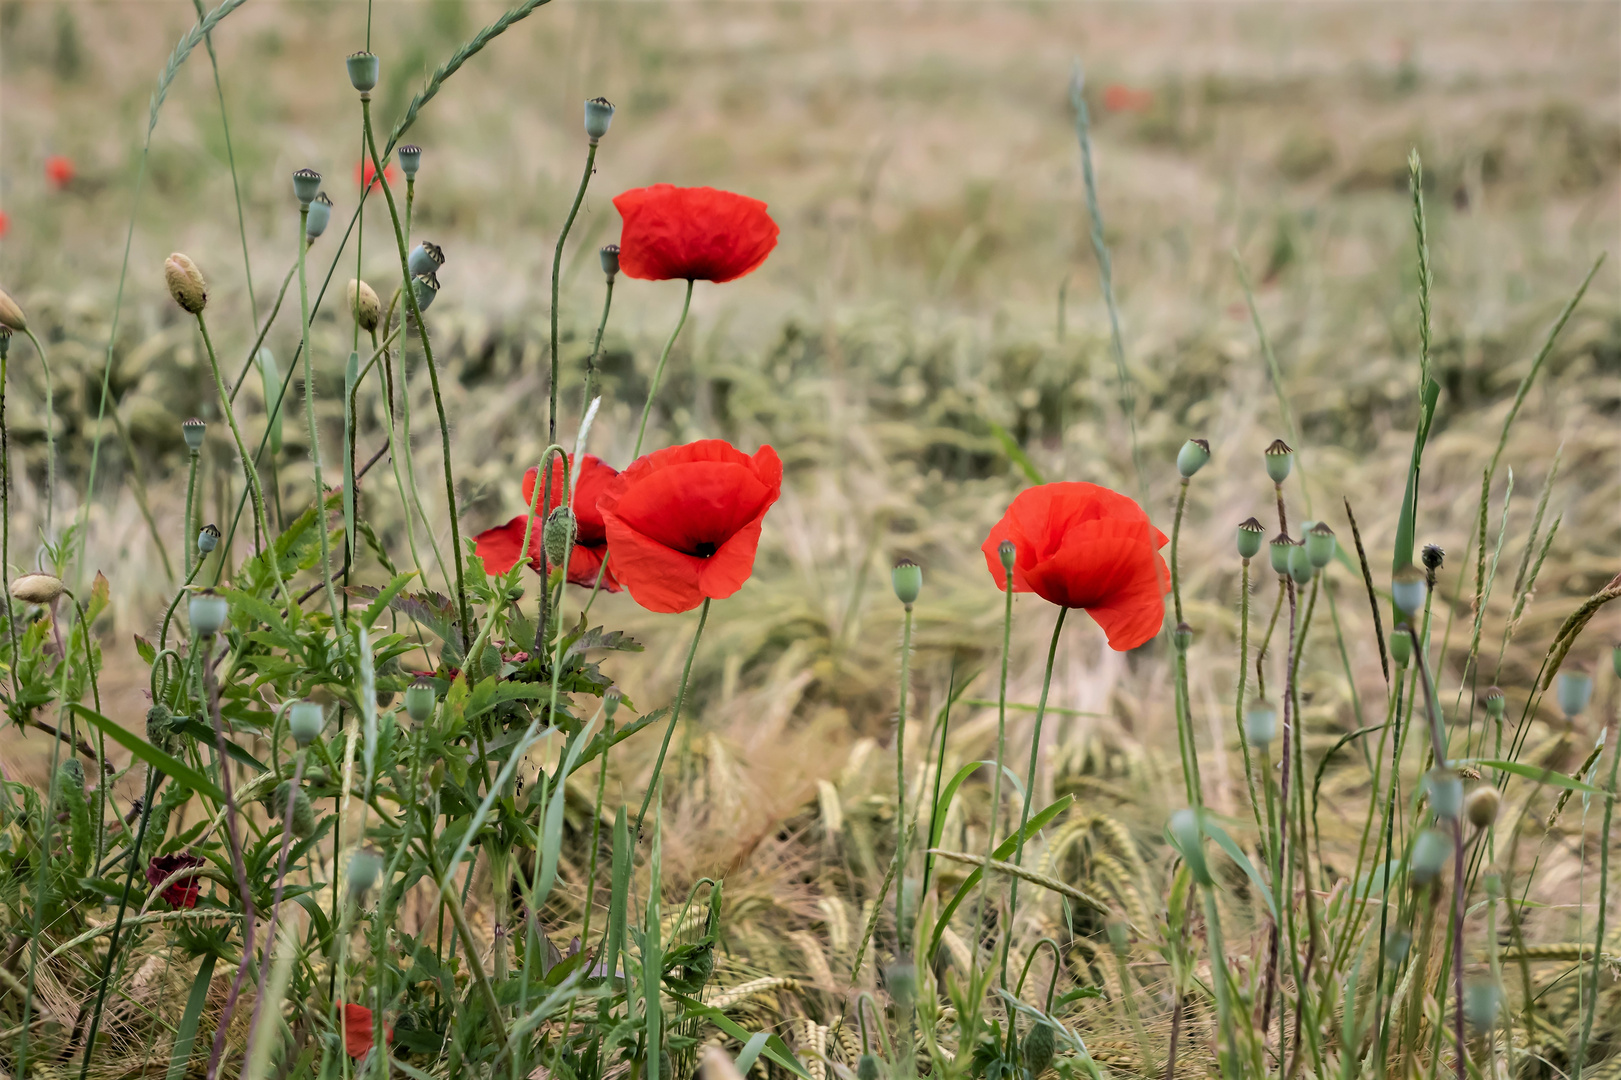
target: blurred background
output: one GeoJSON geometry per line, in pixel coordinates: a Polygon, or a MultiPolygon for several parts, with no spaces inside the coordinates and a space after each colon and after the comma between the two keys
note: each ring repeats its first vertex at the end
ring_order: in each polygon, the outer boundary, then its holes
{"type": "MultiPolygon", "coordinates": [[[[1510,577],[1556,454],[1563,455],[1548,506],[1563,522],[1500,676],[1516,709],[1553,630],[1575,604],[1621,569],[1621,276],[1621,72],[1616,4],[587,3],[553,0],[469,62],[425,109],[407,139],[424,147],[413,229],[448,255],[429,325],[442,369],[464,536],[520,512],[519,477],[544,446],[550,257],[586,154],[580,103],[600,93],[619,107],[562,264],[564,442],[575,431],[583,366],[603,298],[596,249],[619,234],[612,195],[651,182],[715,185],[767,200],[783,234],[761,270],[727,286],[700,285],[654,413],[653,447],[708,436],[777,447],[789,469],[783,500],[769,515],[754,580],[715,610],[697,665],[696,720],[679,748],[694,820],[741,827],[680,832],[695,867],[727,861],[817,799],[819,781],[886,772],[873,747],[893,739],[899,619],[886,571],[903,554],[922,562],[916,715],[933,717],[953,671],[971,699],[994,698],[1001,601],[977,548],[1029,472],[1106,484],[1136,496],[1169,532],[1180,444],[1208,436],[1215,457],[1192,485],[1182,548],[1193,645],[1193,695],[1214,807],[1234,811],[1244,782],[1231,723],[1239,579],[1232,527],[1272,506],[1260,450],[1279,435],[1298,442],[1292,518],[1323,517],[1348,544],[1347,498],[1383,582],[1418,410],[1416,263],[1406,157],[1422,154],[1434,271],[1434,360],[1444,389],[1426,462],[1418,538],[1449,550],[1441,585],[1453,646],[1442,692],[1455,692],[1474,586],[1465,550],[1482,478],[1520,378],[1596,257],[1610,253],[1524,404],[1503,459],[1514,480],[1502,574],[1510,577]],[[1143,473],[1135,471],[1092,244],[1070,89],[1083,64],[1104,238],[1110,250],[1143,473]],[[1272,386],[1237,267],[1249,273],[1283,379],[1272,386]]],[[[195,329],[164,293],[161,262],[171,250],[190,254],[210,281],[209,321],[227,371],[240,369],[294,259],[298,214],[288,174],[306,165],[323,173],[334,222],[310,252],[315,288],[333,263],[360,195],[359,111],[341,59],[369,41],[384,70],[374,109],[386,132],[433,68],[503,8],[474,0],[248,3],[219,25],[211,44],[186,60],[159,113],[136,202],[153,86],[198,11],[182,2],[0,2],[0,276],[50,350],[61,466],[55,534],[89,501],[86,572],[108,575],[106,711],[135,724],[147,681],[131,635],[151,635],[170,596],[183,558],[184,417],[211,420],[203,477],[204,518],[226,526],[242,489],[195,329]],[[96,486],[85,492],[110,341],[111,364],[96,486]]],[[[1163,645],[1116,655],[1084,618],[1062,640],[1043,785],[1081,787],[1123,815],[1156,821],[1180,798],[1163,645]]],[[[604,345],[605,400],[590,449],[623,468],[658,350],[679,312],[681,284],[620,280],[604,345]]],[[[1325,630],[1307,653],[1309,747],[1319,750],[1356,726],[1384,689],[1362,582],[1340,571],[1331,588],[1346,650],[1325,630]]],[[[12,451],[28,460],[14,492],[13,567],[32,568],[43,527],[44,377],[27,343],[14,345],[6,404],[12,451]]],[[[617,595],[591,611],[649,646],[608,665],[643,709],[671,696],[695,617],[648,615],[617,595]]],[[[351,240],[316,319],[314,361],[329,481],[336,484],[342,368],[352,329],[335,298],[358,264],[351,240]]],[[[432,406],[413,345],[415,467],[441,550],[450,542],[432,406]]],[[[1054,610],[1028,596],[1016,602],[1012,697],[1033,702],[1054,610]]],[[[298,378],[276,480],[289,515],[309,504],[310,476],[298,378]]],[[[358,266],[387,299],[398,266],[384,205],[368,202],[358,266]]],[[[407,563],[398,493],[380,465],[361,508],[396,562],[407,563]]],[[[1601,614],[1573,656],[1614,700],[1607,654],[1621,621],[1601,614]]],[[[995,710],[967,705],[952,718],[966,754],[985,754],[995,710]]],[[[296,285],[265,342],[286,372],[298,338],[296,285]]],[[[376,384],[361,394],[360,454],[383,443],[376,384]]],[[[3,758],[29,776],[44,740],[9,731],[3,758]]],[[[237,406],[250,440],[264,431],[259,382],[250,376],[237,406]]],[[[1488,643],[1509,614],[1505,579],[1489,607],[1488,643]]],[[[1509,478],[1501,467],[1491,496],[1494,538],[1509,478]]],[[[1324,797],[1362,797],[1360,768],[1324,797]]],[[[362,557],[356,581],[387,579],[376,558],[362,557]]],[[[1258,619],[1271,612],[1271,582],[1256,591],[1258,619]]]]}

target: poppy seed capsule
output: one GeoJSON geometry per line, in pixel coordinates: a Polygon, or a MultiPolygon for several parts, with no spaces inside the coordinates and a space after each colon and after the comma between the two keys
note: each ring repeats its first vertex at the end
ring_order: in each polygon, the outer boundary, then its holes
{"type": "Polygon", "coordinates": [[[1244,714],[1244,734],[1249,743],[1264,749],[1276,738],[1278,729],[1278,713],[1276,707],[1264,698],[1257,698],[1251,701],[1244,714]]]}
{"type": "Polygon", "coordinates": [[[229,613],[229,606],[227,600],[210,589],[192,595],[188,605],[189,620],[195,637],[210,637],[218,633],[225,623],[229,613]]]}
{"type": "Polygon", "coordinates": [[[300,747],[306,747],[315,741],[323,731],[325,720],[324,711],[320,705],[310,701],[299,701],[290,707],[288,715],[289,730],[296,744],[300,747]]]}
{"type": "Polygon", "coordinates": [[[1289,570],[1291,575],[1297,584],[1303,586],[1310,582],[1315,572],[1315,567],[1311,559],[1306,543],[1302,541],[1293,545],[1290,554],[1289,570]]]}
{"type": "Polygon", "coordinates": [[[1497,788],[1489,784],[1482,784],[1471,791],[1465,801],[1465,814],[1469,822],[1477,828],[1484,829],[1493,824],[1498,814],[1501,802],[1501,795],[1497,788]]]}
{"type": "Polygon", "coordinates": [[[323,234],[330,221],[332,202],[323,190],[311,203],[306,216],[305,229],[306,238],[312,242],[323,234]]]}
{"type": "Polygon", "coordinates": [[[1337,543],[1332,529],[1324,522],[1319,521],[1306,531],[1305,543],[1310,561],[1313,567],[1321,570],[1333,559],[1337,548],[1337,543]]]}
{"type": "Polygon", "coordinates": [[[348,284],[347,293],[350,309],[361,329],[369,333],[374,332],[379,324],[381,313],[380,299],[371,286],[361,280],[351,279],[348,284]]]}
{"type": "Polygon", "coordinates": [[[543,532],[543,541],[547,559],[550,565],[554,567],[564,566],[568,560],[577,534],[577,524],[572,510],[566,506],[558,506],[547,518],[543,532]]]}
{"type": "Polygon", "coordinates": [[[1185,653],[1191,644],[1193,637],[1193,631],[1190,625],[1185,622],[1179,622],[1173,630],[1172,635],[1173,644],[1178,651],[1185,653]]]}
{"type": "Polygon", "coordinates": [[[1168,829],[1193,877],[1199,885],[1209,885],[1213,883],[1203,851],[1202,844],[1203,835],[1197,816],[1192,809],[1181,809],[1171,816],[1168,829]]]}
{"type": "Polygon", "coordinates": [[[408,268],[412,276],[435,274],[445,264],[445,257],[441,246],[422,240],[410,253],[408,260],[408,268]]]}
{"type": "Polygon", "coordinates": [[[1558,674],[1556,689],[1557,700],[1567,719],[1573,719],[1586,709],[1591,699],[1593,688],[1593,680],[1586,672],[1563,671],[1558,674]]]}
{"type": "Polygon", "coordinates": [[[616,244],[608,244],[601,248],[599,254],[602,269],[610,283],[617,275],[620,268],[620,247],[616,244]]]}
{"type": "Polygon", "coordinates": [[[1006,572],[1011,573],[1016,562],[1017,550],[1015,543],[1010,540],[1002,540],[998,547],[999,558],[1006,572]]]}
{"type": "Polygon", "coordinates": [[[1455,820],[1461,812],[1463,799],[1461,778],[1452,770],[1438,767],[1430,770],[1425,779],[1425,785],[1433,811],[1440,819],[1455,820]]]}
{"type": "Polygon", "coordinates": [[[1410,660],[1412,649],[1412,640],[1404,628],[1398,627],[1392,633],[1388,641],[1391,657],[1398,666],[1404,668],[1410,660]]]}
{"type": "Polygon", "coordinates": [[[1290,573],[1290,561],[1294,546],[1294,541],[1285,533],[1280,533],[1269,542],[1269,553],[1271,565],[1274,572],[1280,575],[1286,575],[1290,573]]]}
{"type": "Polygon", "coordinates": [[[1421,561],[1426,569],[1433,572],[1441,568],[1444,562],[1445,552],[1439,545],[1431,543],[1424,546],[1421,551],[1421,561]]]}
{"type": "Polygon", "coordinates": [[[440,288],[436,276],[429,274],[414,276],[411,283],[413,296],[419,312],[425,312],[432,304],[440,288]]]}
{"type": "Polygon", "coordinates": [[[221,533],[217,526],[211,523],[203,526],[198,535],[197,542],[197,547],[200,554],[206,555],[215,550],[221,537],[221,533]]]}
{"type": "Polygon", "coordinates": [[[1497,984],[1489,978],[1477,977],[1467,982],[1464,989],[1463,1014],[1468,1024],[1477,1032],[1488,1032],[1494,1027],[1500,1005],[1501,995],[1497,984]]]}
{"type": "Polygon", "coordinates": [[[10,595],[18,601],[42,606],[50,604],[62,594],[66,588],[62,580],[54,575],[41,572],[31,572],[19,576],[10,583],[10,595]]]}
{"type": "Polygon", "coordinates": [[[892,568],[892,584],[897,598],[908,607],[914,604],[920,592],[923,578],[921,567],[915,561],[908,559],[901,559],[892,568]]]}
{"type": "Polygon", "coordinates": [[[584,102],[584,126],[592,145],[596,145],[600,139],[607,134],[616,108],[606,98],[597,97],[584,102]]]}
{"type": "Polygon", "coordinates": [[[1422,831],[1414,841],[1410,864],[1410,876],[1414,885],[1424,887],[1437,879],[1452,849],[1452,843],[1444,833],[1434,828],[1422,831]]]}
{"type": "Polygon", "coordinates": [[[1500,687],[1494,685],[1488,688],[1485,694],[1485,705],[1488,716],[1499,723],[1503,720],[1506,706],[1504,694],[1500,687]]]}
{"type": "Polygon", "coordinates": [[[1245,560],[1252,559],[1259,553],[1264,536],[1264,527],[1253,517],[1249,517],[1237,527],[1236,546],[1240,557],[1245,560]]]}
{"type": "Polygon", "coordinates": [[[1422,611],[1426,593],[1426,583],[1424,574],[1410,563],[1393,574],[1391,590],[1392,598],[1397,608],[1409,618],[1422,611]]]}
{"type": "Polygon", "coordinates": [[[880,1080],[880,1066],[877,1058],[869,1053],[863,1053],[859,1058],[856,1072],[858,1080],[880,1080]]]}
{"type": "Polygon", "coordinates": [[[1184,479],[1191,478],[1210,460],[1210,448],[1208,440],[1201,438],[1191,438],[1181,447],[1176,460],[1179,473],[1184,479]]]}
{"type": "Polygon", "coordinates": [[[421,161],[421,148],[413,144],[406,144],[397,148],[396,155],[402,170],[408,180],[414,179],[420,167],[421,161]]]}
{"type": "Polygon", "coordinates": [[[25,333],[27,329],[27,321],[21,309],[9,294],[0,288],[0,326],[19,333],[25,333]]]}
{"type": "Polygon", "coordinates": [[[174,253],[169,256],[164,265],[166,283],[171,296],[182,309],[194,315],[199,314],[204,310],[207,300],[207,288],[203,277],[194,262],[184,254],[174,253]]]}
{"type": "Polygon", "coordinates": [[[375,886],[383,868],[381,855],[370,848],[363,848],[352,855],[347,868],[347,878],[349,891],[352,897],[357,897],[369,891],[375,886]]]}
{"type": "Polygon", "coordinates": [[[315,198],[320,191],[321,181],[321,174],[309,168],[300,168],[293,173],[293,186],[296,198],[302,206],[308,206],[315,198]]]}
{"type": "Polygon", "coordinates": [[[603,695],[603,706],[606,719],[612,722],[623,700],[622,691],[615,685],[611,685],[603,695]]]}
{"type": "Polygon", "coordinates": [[[1275,484],[1281,485],[1288,477],[1292,469],[1292,448],[1281,439],[1276,439],[1264,450],[1264,456],[1266,471],[1275,484]]]}
{"type": "Polygon", "coordinates": [[[349,79],[356,90],[363,93],[368,92],[374,88],[378,80],[380,72],[380,59],[370,52],[363,51],[350,54],[346,59],[346,66],[349,79]]]}
{"type": "Polygon", "coordinates": [[[436,703],[436,693],[432,681],[426,677],[418,677],[406,691],[404,697],[405,708],[408,716],[417,723],[425,722],[432,714],[436,703]]]}
{"type": "Polygon", "coordinates": [[[181,433],[189,451],[194,454],[200,452],[206,432],[207,425],[203,420],[194,417],[181,422],[181,433]]]}

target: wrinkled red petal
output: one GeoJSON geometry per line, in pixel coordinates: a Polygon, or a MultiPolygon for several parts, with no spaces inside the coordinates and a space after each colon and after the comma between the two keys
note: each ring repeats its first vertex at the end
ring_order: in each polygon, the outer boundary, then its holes
{"type": "Polygon", "coordinates": [[[613,200],[624,222],[620,242],[620,269],[629,277],[648,280],[692,279],[722,282],[733,280],[758,268],[776,245],[779,229],[767,211],[767,204],[759,200],[707,187],[682,188],[664,183],[624,192],[613,200]]]}
{"type": "MultiPolygon", "coordinates": [[[[593,455],[581,455],[577,463],[571,456],[570,467],[578,472],[574,480],[574,495],[572,507],[576,518],[579,541],[591,545],[602,543],[605,536],[601,514],[596,508],[596,500],[604,489],[618,476],[618,472],[593,455]]],[[[553,470],[549,503],[534,503],[539,467],[530,467],[523,476],[522,495],[526,507],[534,504],[537,513],[544,516],[544,505],[556,506],[561,503],[563,492],[563,477],[560,469],[553,470]]]]}
{"type": "MultiPolygon", "coordinates": [[[[346,1003],[344,1007],[344,1027],[345,1049],[349,1056],[358,1060],[366,1055],[372,1048],[374,1035],[373,1012],[368,1008],[352,1003],[346,1003]]],[[[392,1041],[393,1029],[385,1024],[384,1032],[385,1040],[392,1041]]]]}
{"type": "MultiPolygon", "coordinates": [[[[173,874],[186,869],[198,869],[206,866],[206,860],[186,852],[154,857],[147,865],[145,873],[148,883],[154,887],[169,879],[173,874]]],[[[187,877],[167,886],[160,895],[173,907],[179,909],[195,908],[200,896],[201,884],[197,879],[187,877]]]]}
{"type": "MultiPolygon", "coordinates": [[[[519,516],[475,535],[475,555],[483,560],[486,573],[494,575],[507,573],[520,560],[527,517],[519,516]]],[[[533,569],[539,570],[542,548],[542,522],[537,516],[531,529],[527,560],[533,569]]]]}

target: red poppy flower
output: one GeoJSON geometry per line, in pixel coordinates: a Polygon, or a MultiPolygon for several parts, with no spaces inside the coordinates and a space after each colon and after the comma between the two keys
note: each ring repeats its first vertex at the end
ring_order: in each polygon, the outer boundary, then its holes
{"type": "Polygon", "coordinates": [[[687,279],[727,282],[757,269],[776,245],[779,229],[767,212],[766,202],[709,187],[681,188],[666,183],[624,192],[613,200],[623,220],[620,248],[620,269],[629,277],[647,280],[687,279]]]}
{"type": "Polygon", "coordinates": [[[48,157],[45,162],[44,169],[47,180],[56,190],[61,190],[67,187],[76,176],[76,168],[73,162],[67,157],[57,155],[48,157]]]}
{"type": "MultiPolygon", "coordinates": [[[[355,171],[357,186],[368,188],[376,186],[376,174],[374,166],[370,160],[364,160],[357,166],[355,171]]],[[[393,164],[389,163],[385,165],[383,176],[385,181],[391,184],[396,180],[397,174],[393,164]]]]}
{"type": "MultiPolygon", "coordinates": [[[[352,1003],[346,1003],[344,1007],[344,1027],[345,1049],[349,1056],[357,1060],[363,1058],[372,1049],[374,1033],[373,1011],[368,1008],[352,1003]]],[[[392,1028],[385,1025],[384,1032],[385,1040],[392,1041],[393,1035],[392,1028]]]]}
{"type": "Polygon", "coordinates": [[[1104,108],[1110,112],[1144,112],[1153,106],[1153,92],[1149,90],[1140,90],[1118,83],[1107,85],[1104,91],[1104,108]]]}
{"type": "Polygon", "coordinates": [[[9,217],[2,211],[0,211],[0,239],[5,236],[9,228],[9,217]]]}
{"type": "MultiPolygon", "coordinates": [[[[573,502],[577,533],[568,568],[568,580],[576,585],[592,586],[607,555],[607,543],[603,518],[596,505],[597,498],[619,472],[592,455],[582,455],[578,460],[573,502]]],[[[487,572],[497,574],[506,573],[519,561],[527,514],[512,518],[509,522],[477,534],[475,552],[483,560],[487,572]]],[[[538,515],[530,532],[528,563],[539,573],[543,556],[543,517],[538,515]]],[[[525,506],[536,505],[543,516],[545,502],[533,503],[539,469],[532,467],[524,473],[522,489],[525,506]]],[[[562,469],[554,466],[550,506],[560,505],[563,495],[562,469]]],[[[620,586],[611,567],[603,573],[602,584],[607,591],[619,591],[620,586]]]]}
{"type": "Polygon", "coordinates": [[[1157,635],[1164,618],[1164,596],[1169,588],[1169,571],[1158,551],[1167,541],[1138,504],[1127,497],[1091,483],[1050,483],[1020,492],[982,546],[989,570],[1001,589],[1007,587],[998,548],[1003,540],[1012,540],[1017,550],[1012,582],[1015,592],[1033,592],[1060,606],[1085,609],[1106,633],[1110,647],[1121,652],[1141,645],[1157,635]]]}
{"type": "Polygon", "coordinates": [[[781,492],[782,464],[774,450],[766,445],[750,458],[723,440],[704,440],[647,454],[621,473],[600,496],[597,504],[605,524],[612,565],[620,582],[643,608],[669,614],[693,609],[707,598],[722,599],[735,593],[751,575],[763,518],[781,492]]]}
{"type": "MultiPolygon", "coordinates": [[[[199,869],[206,865],[205,859],[186,853],[153,857],[147,866],[145,875],[150,885],[157,886],[179,871],[195,868],[199,869]]],[[[175,909],[190,909],[196,906],[200,894],[201,884],[195,876],[181,879],[166,887],[160,895],[175,909]]]]}

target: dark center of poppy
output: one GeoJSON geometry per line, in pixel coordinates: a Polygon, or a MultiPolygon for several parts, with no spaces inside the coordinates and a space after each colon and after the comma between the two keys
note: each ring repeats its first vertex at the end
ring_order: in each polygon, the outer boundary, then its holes
{"type": "Polygon", "coordinates": [[[697,544],[691,554],[700,558],[708,558],[714,555],[717,549],[717,545],[709,541],[702,541],[697,544]]]}

